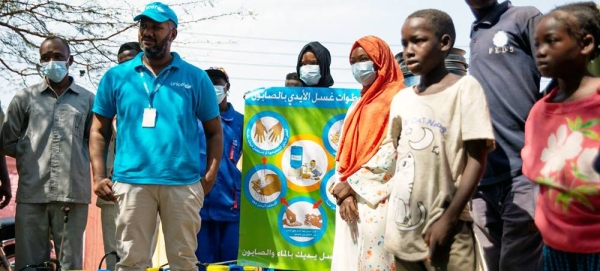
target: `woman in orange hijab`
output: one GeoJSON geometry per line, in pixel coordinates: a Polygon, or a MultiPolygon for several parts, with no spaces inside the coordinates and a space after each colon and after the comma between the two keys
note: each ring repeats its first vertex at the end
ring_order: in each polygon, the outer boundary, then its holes
{"type": "Polygon", "coordinates": [[[331,270],[376,270],[387,271],[394,270],[394,257],[383,248],[384,221],[387,207],[386,201],[391,191],[390,179],[394,171],[396,153],[391,140],[386,139],[391,99],[404,87],[403,76],[390,48],[382,39],[372,36],[368,36],[357,40],[351,48],[350,61],[355,79],[363,85],[360,98],[351,105],[346,117],[337,156],[337,180],[330,191],[337,200],[336,223],[333,256],[331,270]]]}

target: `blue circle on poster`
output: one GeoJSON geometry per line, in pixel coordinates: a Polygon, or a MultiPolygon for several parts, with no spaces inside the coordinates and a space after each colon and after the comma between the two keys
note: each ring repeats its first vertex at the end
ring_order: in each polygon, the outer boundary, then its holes
{"type": "Polygon", "coordinates": [[[263,165],[262,164],[254,167],[249,170],[244,180],[243,188],[247,199],[250,203],[259,208],[267,209],[275,207],[276,205],[280,203],[280,198],[286,197],[287,187],[286,177],[280,169],[273,165],[269,164],[263,165]]]}
{"type": "Polygon", "coordinates": [[[342,113],[344,114],[339,114],[331,118],[325,125],[323,130],[322,139],[327,150],[334,156],[336,155],[339,144],[341,139],[342,129],[343,124],[346,113],[342,113]]]}
{"type": "Polygon", "coordinates": [[[297,197],[285,202],[279,213],[279,230],[285,240],[295,246],[304,247],[313,245],[322,239],[326,231],[327,225],[327,216],[320,200],[316,202],[311,198],[307,197],[297,197]],[[286,212],[289,211],[294,214],[296,220],[293,222],[289,221],[286,212]]]}
{"type": "Polygon", "coordinates": [[[320,194],[323,201],[330,209],[335,210],[336,210],[336,204],[335,199],[331,193],[329,193],[329,189],[332,184],[333,184],[335,180],[334,176],[335,172],[334,168],[326,173],[322,179],[320,189],[320,194]]]}
{"type": "Polygon", "coordinates": [[[288,123],[281,115],[271,111],[264,111],[254,115],[248,122],[245,131],[245,135],[246,141],[252,151],[262,156],[269,156],[274,155],[282,151],[289,141],[290,135],[290,129],[288,123]]]}

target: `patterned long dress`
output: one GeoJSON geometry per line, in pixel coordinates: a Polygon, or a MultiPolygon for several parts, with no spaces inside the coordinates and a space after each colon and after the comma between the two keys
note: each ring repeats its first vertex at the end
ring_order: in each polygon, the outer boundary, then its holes
{"type": "MultiPolygon", "coordinates": [[[[339,206],[336,212],[335,235],[331,271],[395,271],[393,255],[384,249],[383,240],[387,202],[392,189],[392,182],[388,182],[392,176],[396,162],[396,152],[391,139],[383,142],[375,156],[373,157],[355,173],[346,180],[355,192],[360,220],[350,224],[343,220],[339,213],[339,206]]],[[[337,181],[332,185],[337,185],[337,181]]]]}

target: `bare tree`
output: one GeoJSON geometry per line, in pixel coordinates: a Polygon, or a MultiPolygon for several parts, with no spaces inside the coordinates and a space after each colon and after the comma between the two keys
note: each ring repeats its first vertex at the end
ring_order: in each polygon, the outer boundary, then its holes
{"type": "MultiPolygon", "coordinates": [[[[39,58],[39,45],[44,38],[57,35],[65,38],[69,43],[81,76],[90,74],[101,75],[104,70],[116,63],[115,59],[116,50],[120,44],[118,38],[136,26],[132,19],[143,7],[134,7],[126,1],[112,0],[113,1],[75,0],[52,1],[44,0],[0,0],[0,77],[14,84],[25,85],[29,76],[38,76],[39,58]]],[[[211,20],[226,16],[237,15],[244,16],[252,14],[241,9],[228,12],[207,15],[200,18],[195,18],[192,11],[198,6],[214,6],[214,0],[197,0],[188,2],[176,3],[170,5],[185,11],[179,25],[191,24],[206,20],[211,20]]],[[[89,78],[91,82],[96,82],[98,78],[89,78]]]]}

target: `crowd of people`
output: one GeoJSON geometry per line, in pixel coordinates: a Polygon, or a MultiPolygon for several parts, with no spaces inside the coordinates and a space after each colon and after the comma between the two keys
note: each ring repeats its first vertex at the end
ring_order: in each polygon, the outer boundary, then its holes
{"type": "MultiPolygon", "coordinates": [[[[600,13],[593,1],[561,5],[543,16],[535,7],[519,7],[495,0],[465,0],[476,19],[471,28],[469,75],[451,74],[444,63],[457,38],[451,16],[433,8],[410,13],[401,26],[402,56],[408,70],[419,78],[408,84],[388,44],[376,36],[361,37],[349,49],[349,69],[362,86],[360,98],[352,103],[345,118],[336,159],[336,178],[329,190],[337,202],[331,270],[480,270],[600,270],[600,240],[595,236],[600,226],[600,158],[600,79],[589,72],[588,64],[600,54],[600,13]],[[540,76],[554,79],[547,91],[540,91],[540,76]]],[[[117,53],[118,65],[105,72],[95,95],[77,84],[68,71],[73,62],[68,42],[60,37],[47,37],[39,47],[42,82],[19,91],[1,116],[0,153],[16,158],[19,182],[16,198],[16,270],[21,270],[49,260],[53,244],[62,270],[82,270],[83,238],[92,191],[98,196],[97,206],[101,208],[105,253],[119,256],[106,258],[108,270],[144,270],[151,266],[161,224],[170,268],[177,271],[204,269],[199,263],[236,261],[239,229],[242,148],[244,118],[228,101],[230,82],[227,72],[218,66],[203,70],[183,60],[171,47],[178,34],[178,17],[167,4],[152,2],[133,20],[139,22],[138,41],[124,44],[117,53]]],[[[335,84],[330,72],[331,56],[327,48],[317,41],[308,43],[299,53],[295,72],[285,76],[285,87],[331,87],[335,84]]],[[[3,155],[0,159],[0,208],[5,207],[12,195],[3,155]]]]}

